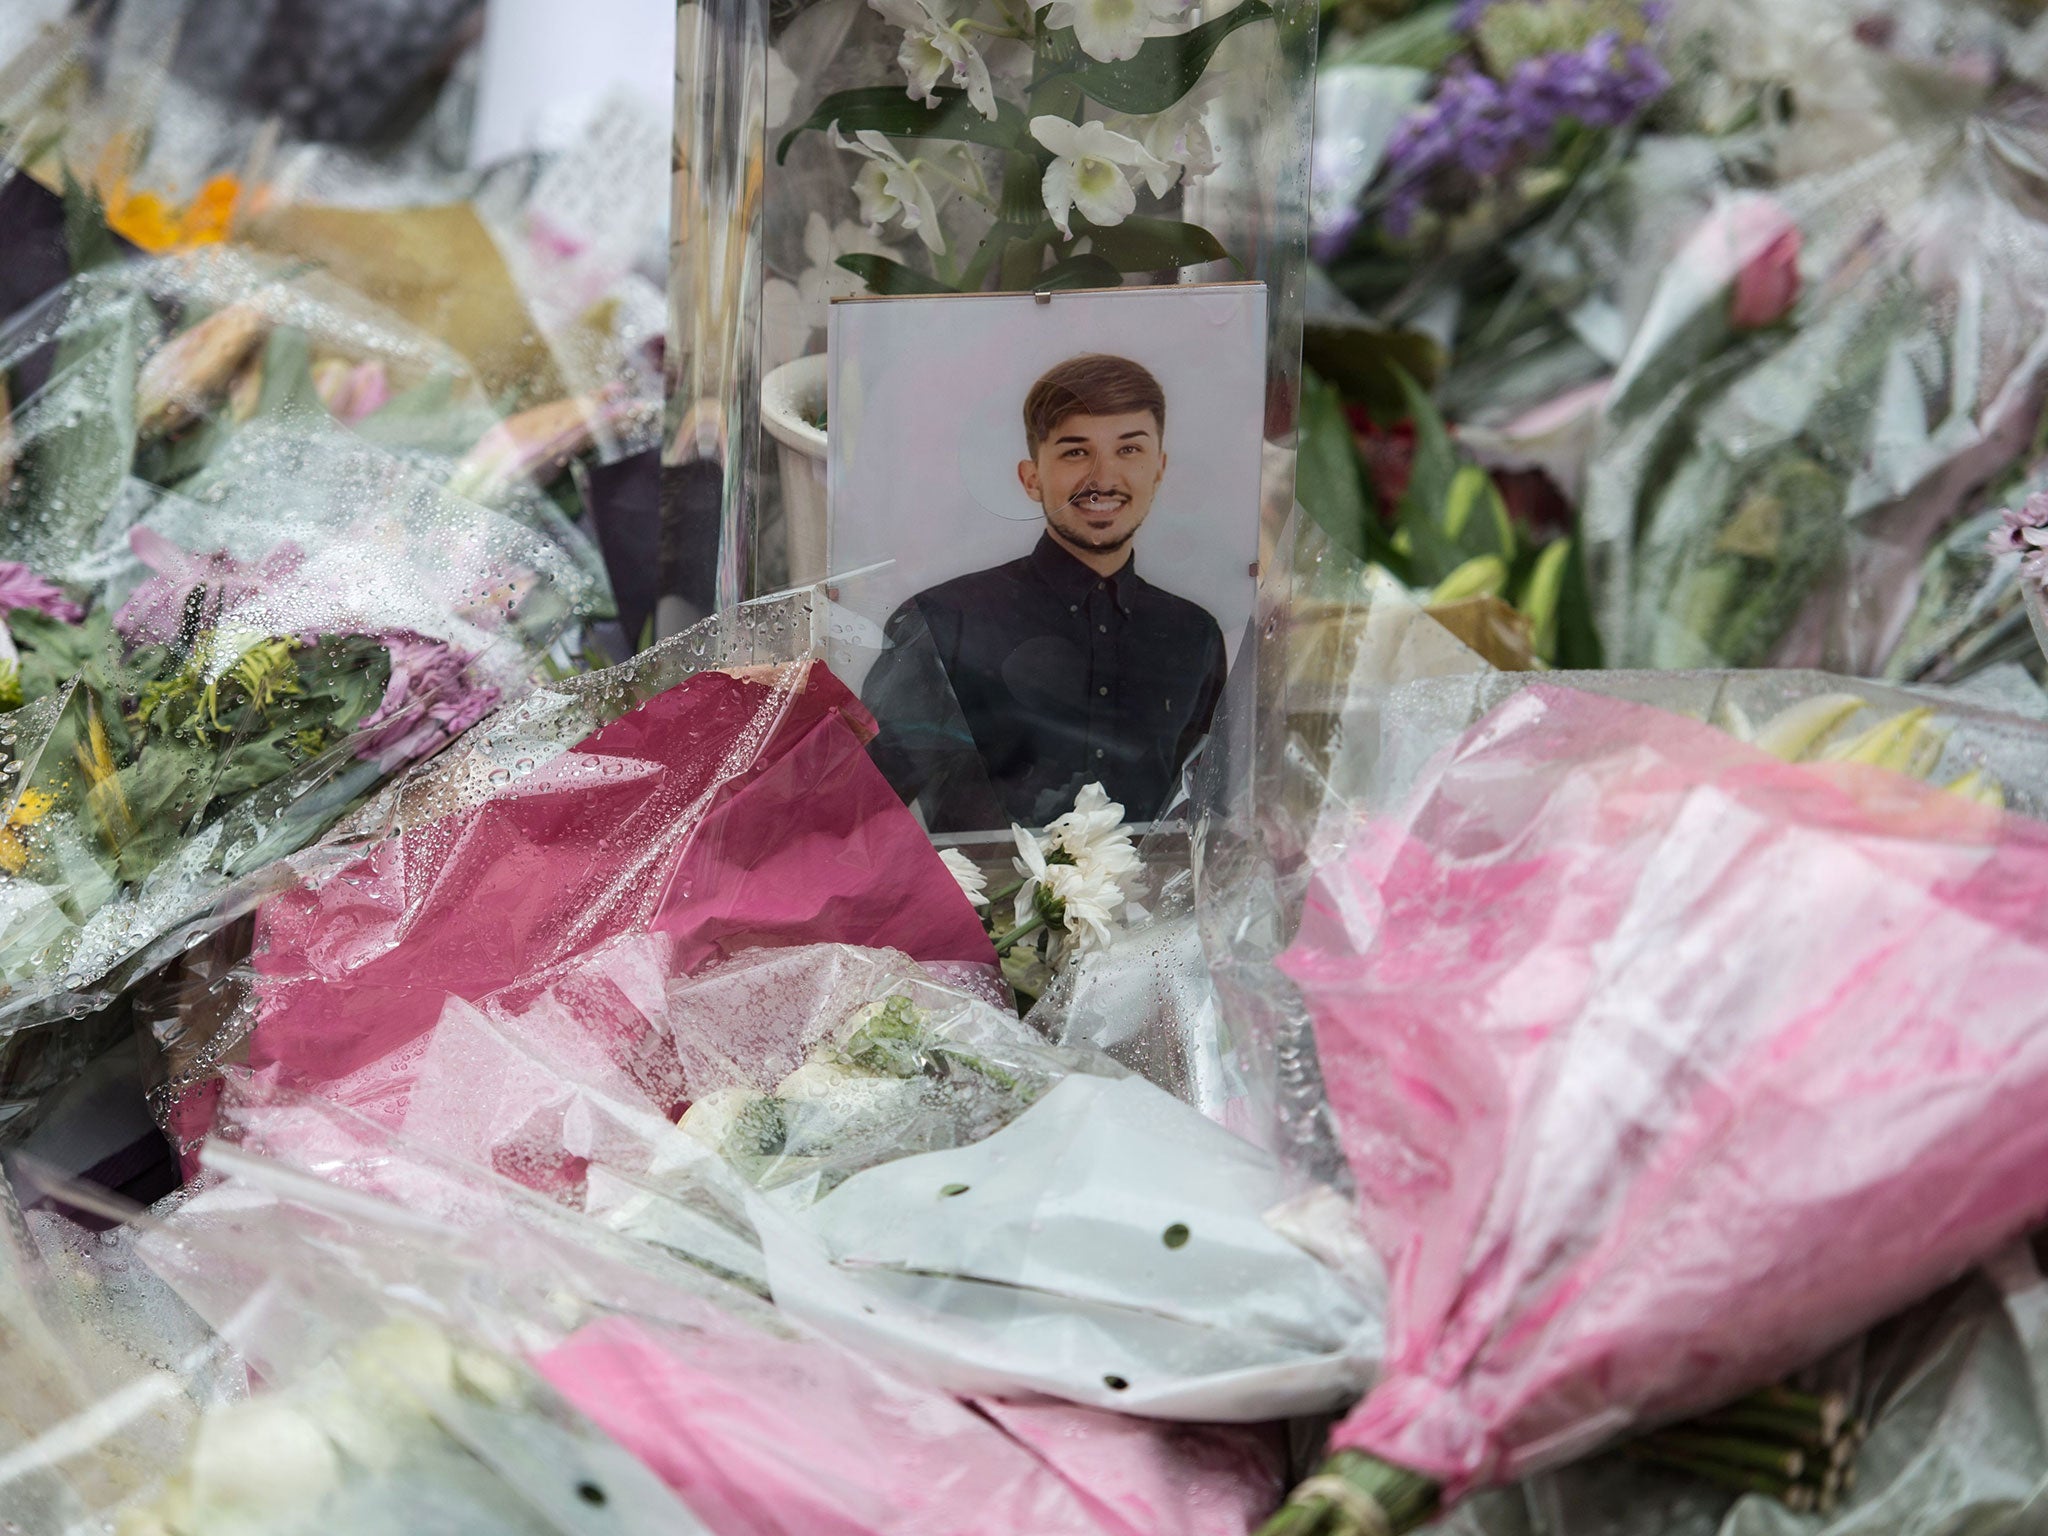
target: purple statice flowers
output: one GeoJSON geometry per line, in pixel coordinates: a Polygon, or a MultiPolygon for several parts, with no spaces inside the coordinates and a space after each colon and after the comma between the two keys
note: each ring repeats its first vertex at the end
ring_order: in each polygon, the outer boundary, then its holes
{"type": "Polygon", "coordinates": [[[1548,149],[1560,127],[1570,121],[1594,130],[1617,128],[1627,123],[1668,89],[1671,78],[1651,48],[1604,32],[1579,49],[1542,54],[1516,64],[1505,81],[1494,79],[1466,60],[1455,63],[1440,82],[1435,96],[1397,129],[1387,153],[1386,227],[1397,236],[1406,234],[1426,204],[1468,205],[1488,183],[1548,149]]]}
{"type": "Polygon", "coordinates": [[[386,774],[410,761],[426,757],[482,719],[497,702],[499,690],[475,677],[471,664],[474,658],[442,641],[407,632],[396,632],[380,637],[390,659],[389,681],[379,707],[361,722],[354,755],[373,762],[386,774]]]}

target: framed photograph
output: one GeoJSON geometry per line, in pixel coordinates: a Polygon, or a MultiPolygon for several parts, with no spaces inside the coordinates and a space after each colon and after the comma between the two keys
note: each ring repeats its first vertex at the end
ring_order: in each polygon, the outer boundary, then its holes
{"type": "Polygon", "coordinates": [[[1266,289],[1258,282],[1110,290],[847,299],[832,304],[829,322],[829,557],[842,605],[877,628],[849,678],[881,725],[874,758],[935,835],[1000,831],[1012,822],[1041,827],[1072,808],[1083,786],[1099,782],[1135,823],[1155,819],[1177,791],[1184,762],[1206,734],[1255,597],[1265,393],[1266,289]]]}

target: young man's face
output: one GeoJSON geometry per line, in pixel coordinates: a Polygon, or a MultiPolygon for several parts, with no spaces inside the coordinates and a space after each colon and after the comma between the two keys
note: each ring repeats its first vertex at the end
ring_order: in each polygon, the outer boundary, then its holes
{"type": "Polygon", "coordinates": [[[1115,415],[1072,415],[1059,422],[1039,445],[1035,458],[1021,461],[1017,469],[1025,493],[1042,506],[1048,525],[1061,540],[1076,548],[1108,554],[1127,545],[1147,516],[1166,467],[1158,419],[1149,411],[1115,415]]]}

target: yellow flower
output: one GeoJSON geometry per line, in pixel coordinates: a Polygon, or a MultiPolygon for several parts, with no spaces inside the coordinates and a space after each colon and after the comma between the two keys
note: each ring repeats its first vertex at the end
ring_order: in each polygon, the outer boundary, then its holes
{"type": "Polygon", "coordinates": [[[22,790],[13,809],[0,829],[0,870],[17,875],[26,865],[30,851],[25,835],[26,831],[45,816],[55,803],[53,795],[29,787],[22,790]]]}
{"type": "Polygon", "coordinates": [[[149,253],[156,254],[222,242],[229,234],[240,193],[239,182],[232,176],[211,178],[181,211],[151,191],[131,191],[125,177],[114,180],[104,193],[108,227],[149,253]]]}

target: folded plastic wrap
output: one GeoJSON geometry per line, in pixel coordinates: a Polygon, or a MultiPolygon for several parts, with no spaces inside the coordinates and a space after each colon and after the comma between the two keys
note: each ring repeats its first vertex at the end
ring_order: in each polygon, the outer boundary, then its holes
{"type": "Polygon", "coordinates": [[[899,955],[834,945],[765,950],[688,974],[678,940],[655,932],[616,939],[550,975],[468,1003],[451,997],[425,1037],[318,1090],[397,1125],[408,1139],[549,1194],[623,1232],[772,1297],[777,1309],[913,1378],[964,1393],[1035,1394],[1172,1419],[1253,1421],[1341,1405],[1368,1382],[1378,1348],[1378,1296],[1370,1270],[1354,1281],[1317,1253],[1318,1213],[1280,1211],[1290,1191],[1275,1160],[1091,1051],[1051,1048],[1000,1004],[940,982],[899,955]]]}
{"type": "MultiPolygon", "coordinates": [[[[1536,681],[1498,705],[1439,754],[1315,876],[1297,938],[1281,962],[1313,1010],[1321,1069],[1358,1188],[1361,1217],[1390,1264],[1389,1359],[1383,1379],[1334,1437],[1426,1475],[1453,1493],[1564,1461],[1637,1426],[1688,1415],[1776,1377],[1949,1277],[2048,1210],[2040,1141],[2048,1062],[2040,1046],[2048,935],[2042,924],[2048,830],[2022,816],[1916,778],[1952,754],[1996,774],[1995,751],[2039,733],[2026,721],[1939,737],[1909,712],[1827,743],[1859,710],[1821,700],[1758,731],[1763,747],[1659,707],[1536,681]]],[[[1732,692],[1729,679],[1693,679],[1703,705],[1732,692]]]]}
{"type": "MultiPolygon", "coordinates": [[[[517,1381],[525,1373],[464,1369],[466,1349],[519,1356],[649,1468],[718,1536],[805,1531],[1060,1532],[1083,1536],[1167,1536],[1242,1531],[1274,1495],[1278,1470],[1274,1438],[1259,1430],[1187,1428],[1051,1405],[970,1404],[903,1382],[693,1265],[610,1231],[597,1221],[334,1106],[242,1077],[231,1083],[222,1110],[223,1141],[207,1153],[213,1177],[147,1238],[144,1249],[209,1318],[230,1321],[267,1377],[300,1386],[333,1382],[335,1344],[436,1297],[438,1329],[453,1339],[457,1393],[473,1397],[477,1380],[517,1381]]],[[[520,1486],[552,1476],[560,1459],[540,1440],[520,1486]]],[[[617,1504],[617,1469],[591,1480],[617,1504]]]]}

